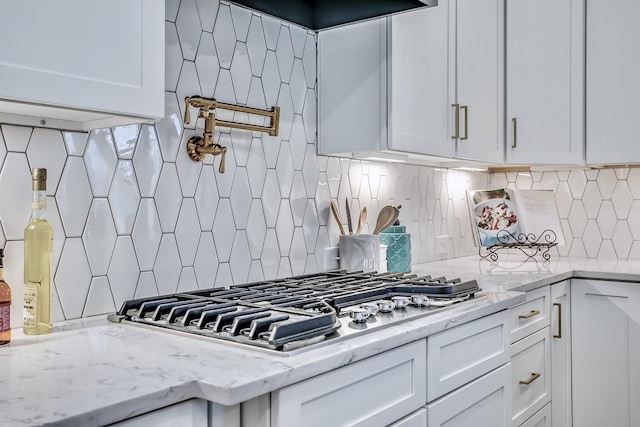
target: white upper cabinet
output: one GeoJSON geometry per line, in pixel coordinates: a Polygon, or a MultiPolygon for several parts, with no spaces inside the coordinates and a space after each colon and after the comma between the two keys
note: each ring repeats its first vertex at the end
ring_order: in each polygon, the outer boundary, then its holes
{"type": "Polygon", "coordinates": [[[439,6],[322,32],[319,36],[319,153],[326,154],[387,150],[433,156],[499,162],[503,160],[503,68],[504,56],[502,27],[504,16],[502,0],[440,0],[439,6]]]}
{"type": "Polygon", "coordinates": [[[592,164],[623,163],[640,163],[640,145],[637,141],[638,129],[640,86],[637,79],[640,74],[640,50],[637,43],[640,38],[640,2],[625,0],[610,0],[602,2],[587,0],[587,15],[586,19],[587,31],[586,80],[586,123],[587,163],[592,164]]]}
{"type": "MultiPolygon", "coordinates": [[[[512,164],[580,164],[584,162],[584,142],[583,131],[584,109],[584,0],[508,0],[506,23],[506,87],[507,131],[506,160],[512,164]]],[[[602,9],[610,8],[609,2],[603,2],[602,9]]]]}
{"type": "Polygon", "coordinates": [[[451,137],[449,92],[455,88],[455,81],[450,81],[448,57],[449,23],[448,0],[440,0],[437,7],[398,15],[390,18],[389,45],[389,144],[393,149],[410,152],[423,153],[449,157],[455,155],[455,142],[451,137]]]}
{"type": "Polygon", "coordinates": [[[1,0],[2,22],[0,29],[0,100],[0,122],[78,130],[85,130],[157,119],[164,116],[164,1],[142,0],[115,0],[107,2],[88,2],[80,0],[47,1],[41,0],[26,2],[1,0]]]}
{"type": "Polygon", "coordinates": [[[493,163],[502,163],[504,156],[504,0],[458,0],[449,2],[450,28],[454,28],[453,16],[455,16],[455,39],[453,33],[449,39],[450,62],[455,58],[455,66],[450,63],[450,73],[455,71],[455,80],[452,76],[450,80],[455,82],[455,97],[450,86],[450,101],[448,106],[451,136],[456,136],[457,148],[456,157],[493,163]],[[455,4],[455,13],[452,9],[455,4]],[[452,44],[455,40],[455,49],[452,44]]]}
{"type": "Polygon", "coordinates": [[[386,19],[382,18],[319,32],[318,40],[318,154],[342,154],[361,151],[378,151],[386,148],[387,139],[386,70],[386,19]]]}

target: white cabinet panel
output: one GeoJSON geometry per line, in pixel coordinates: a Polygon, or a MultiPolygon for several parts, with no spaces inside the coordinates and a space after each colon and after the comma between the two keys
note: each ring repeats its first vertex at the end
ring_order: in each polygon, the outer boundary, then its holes
{"type": "Polygon", "coordinates": [[[572,418],[571,399],[572,395],[571,336],[571,320],[570,315],[571,311],[570,280],[561,282],[551,285],[551,387],[552,404],[551,402],[552,424],[556,426],[572,426],[572,418]]]}
{"type": "Polygon", "coordinates": [[[548,285],[540,288],[527,292],[525,302],[509,309],[511,324],[511,344],[549,325],[550,321],[549,310],[550,312],[550,289],[548,285]]]}
{"type": "Polygon", "coordinates": [[[6,1],[2,3],[3,24],[0,28],[0,39],[12,41],[0,45],[0,120],[19,124],[42,125],[41,119],[46,119],[46,126],[83,130],[164,117],[164,3],[151,0],[118,0],[101,3],[68,0],[53,2],[39,0],[34,2],[14,2],[6,1]]]}
{"type": "Polygon", "coordinates": [[[421,409],[403,418],[395,423],[392,424],[388,427],[425,427],[427,424],[427,414],[426,409],[421,409]]]}
{"type": "Polygon", "coordinates": [[[309,427],[386,425],[420,408],[426,401],[426,345],[424,339],[406,345],[284,388],[272,393],[272,427],[297,427],[303,425],[309,427]]]}
{"type": "Polygon", "coordinates": [[[320,32],[318,38],[318,154],[348,153],[362,151],[377,151],[387,146],[387,110],[386,89],[387,85],[386,62],[386,19],[382,18],[320,32]]]}
{"type": "Polygon", "coordinates": [[[467,427],[471,426],[480,427],[505,427],[511,425],[511,416],[510,363],[495,370],[428,405],[427,409],[428,421],[427,426],[432,427],[467,427]]]}
{"type": "Polygon", "coordinates": [[[431,336],[427,340],[427,362],[429,374],[427,380],[427,393],[429,402],[482,375],[508,362],[510,358],[509,330],[507,312],[500,312],[431,336]]]}
{"type": "Polygon", "coordinates": [[[571,281],[571,309],[573,374],[573,425],[582,427],[623,426],[634,427],[640,424],[640,363],[640,285],[633,283],[624,283],[576,279],[571,281]]]}
{"type": "Polygon", "coordinates": [[[557,427],[568,427],[572,425],[570,424],[552,424],[551,413],[551,404],[549,403],[521,425],[521,427],[550,427],[554,425],[557,427]]]}
{"type": "Polygon", "coordinates": [[[497,163],[503,163],[504,156],[504,0],[456,0],[456,7],[456,40],[455,51],[451,47],[449,52],[455,52],[456,66],[456,93],[455,102],[461,106],[456,157],[466,159],[497,163]]]}
{"type": "Polygon", "coordinates": [[[511,360],[512,370],[512,387],[513,399],[512,403],[513,419],[513,425],[517,427],[548,403],[551,399],[550,386],[550,374],[551,370],[550,359],[550,327],[545,328],[526,337],[512,345],[512,356],[511,360]]]}
{"type": "Polygon", "coordinates": [[[583,126],[584,114],[583,98],[584,64],[584,0],[543,0],[539,1],[509,0],[507,4],[506,57],[507,83],[506,87],[507,133],[507,162],[513,164],[579,164],[583,162],[584,148],[583,126]]]}
{"type": "Polygon", "coordinates": [[[587,29],[586,38],[586,124],[587,162],[591,164],[622,163],[640,163],[640,146],[637,142],[640,92],[638,77],[640,73],[640,51],[637,47],[637,41],[640,37],[640,1],[616,0],[600,1],[586,0],[587,13],[586,20],[587,29]]]}
{"type": "Polygon", "coordinates": [[[456,36],[450,32],[449,11],[449,0],[441,0],[437,7],[393,16],[390,20],[389,39],[389,146],[396,150],[444,156],[454,156],[455,144],[451,137],[450,106],[450,92],[455,89],[455,81],[450,80],[448,53],[449,45],[456,46],[449,38],[456,36]]]}

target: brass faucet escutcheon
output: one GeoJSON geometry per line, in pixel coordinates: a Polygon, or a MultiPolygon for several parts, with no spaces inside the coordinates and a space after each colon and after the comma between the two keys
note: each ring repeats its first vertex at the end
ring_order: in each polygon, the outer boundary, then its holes
{"type": "Polygon", "coordinates": [[[228,149],[214,142],[214,134],[215,126],[219,126],[267,133],[271,136],[278,136],[280,108],[274,105],[270,110],[265,110],[219,102],[212,98],[206,98],[199,96],[192,96],[190,97],[185,97],[185,107],[184,124],[190,124],[190,105],[199,109],[198,118],[204,118],[205,122],[203,136],[194,136],[189,139],[187,143],[187,152],[191,159],[195,161],[201,161],[205,158],[206,154],[221,155],[221,160],[219,168],[219,173],[224,173],[225,167],[225,155],[228,149]],[[214,113],[214,109],[223,109],[257,115],[265,116],[270,118],[270,126],[263,126],[227,121],[217,120],[214,113]]]}

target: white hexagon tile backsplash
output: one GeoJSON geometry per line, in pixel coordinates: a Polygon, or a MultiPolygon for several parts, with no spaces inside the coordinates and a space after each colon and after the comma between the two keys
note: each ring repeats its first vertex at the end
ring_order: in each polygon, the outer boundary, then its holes
{"type": "MultiPolygon", "coordinates": [[[[417,262],[435,260],[435,235],[450,234],[448,258],[475,254],[464,190],[494,185],[554,189],[568,244],[559,253],[592,257],[640,258],[640,169],[494,174],[437,169],[430,167],[333,158],[316,155],[316,38],[312,32],[219,0],[168,0],[166,10],[165,118],[156,123],[97,130],[87,134],[0,124],[0,245],[6,248],[6,277],[16,295],[11,314],[14,327],[21,326],[23,230],[29,219],[31,167],[48,167],[48,214],[55,231],[53,312],[55,321],[114,312],[124,299],[313,272],[323,269],[323,249],[337,244],[339,229],[329,214],[329,200],[337,200],[344,212],[344,198],[351,200],[353,213],[367,206],[371,224],[381,207],[387,204],[402,205],[400,219],[412,235],[412,259],[417,262]],[[184,144],[204,125],[199,121],[183,126],[184,97],[197,94],[260,108],[281,107],[280,136],[240,131],[216,130],[215,140],[228,147],[225,174],[218,174],[219,158],[208,157],[202,164],[186,158],[184,144]]],[[[234,120],[234,114],[221,112],[220,119],[234,120]]],[[[373,231],[368,223],[363,232],[373,231]]]]}

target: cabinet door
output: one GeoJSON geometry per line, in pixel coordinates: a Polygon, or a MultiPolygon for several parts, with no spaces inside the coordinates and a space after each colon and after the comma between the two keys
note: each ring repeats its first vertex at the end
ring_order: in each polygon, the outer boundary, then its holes
{"type": "Polygon", "coordinates": [[[68,0],[60,2],[2,2],[3,23],[0,27],[0,40],[11,40],[0,45],[0,97],[0,120],[15,123],[40,125],[41,116],[50,119],[48,126],[85,130],[138,121],[131,118],[160,118],[164,116],[164,3],[151,0],[116,0],[108,2],[87,2],[80,0],[68,0]],[[21,117],[37,115],[33,124],[21,117]]]}
{"type": "Polygon", "coordinates": [[[396,150],[440,156],[453,156],[455,147],[451,132],[450,111],[451,107],[449,98],[453,83],[449,79],[448,45],[450,41],[450,13],[455,12],[454,8],[449,6],[450,0],[440,0],[437,7],[430,8],[397,15],[390,18],[389,47],[389,146],[396,150]]]}
{"type": "Polygon", "coordinates": [[[549,326],[511,345],[513,354],[511,360],[512,372],[512,387],[513,399],[512,403],[513,419],[513,425],[517,427],[550,402],[551,395],[550,390],[550,373],[551,369],[550,358],[550,335],[549,326]]]}
{"type": "Polygon", "coordinates": [[[552,399],[551,408],[552,424],[556,426],[572,426],[571,395],[572,374],[571,359],[571,334],[570,313],[571,307],[570,282],[569,280],[551,285],[551,372],[551,395],[552,399]]]}
{"type": "Polygon", "coordinates": [[[389,351],[284,388],[272,393],[272,425],[280,427],[316,426],[321,427],[387,425],[420,408],[426,401],[426,340],[421,340],[389,351]]]}
{"type": "Polygon", "coordinates": [[[508,362],[510,358],[509,329],[507,313],[503,311],[444,331],[428,337],[427,342],[427,364],[429,374],[427,380],[427,401],[430,402],[462,385],[467,383],[508,362]]]}
{"type": "Polygon", "coordinates": [[[511,426],[511,416],[510,363],[495,370],[428,405],[427,409],[428,427],[435,427],[443,426],[450,427],[467,427],[471,426],[488,427],[501,427],[511,426]]]}
{"type": "Polygon", "coordinates": [[[530,418],[520,425],[523,427],[549,427],[553,426],[560,427],[570,427],[572,424],[562,424],[564,423],[556,424],[552,424],[551,413],[551,404],[547,404],[535,414],[530,418]]]}
{"type": "Polygon", "coordinates": [[[587,0],[586,67],[586,124],[587,162],[592,164],[640,162],[640,145],[636,143],[638,132],[638,107],[637,102],[640,97],[640,86],[637,81],[640,70],[640,51],[637,47],[637,41],[640,37],[640,2],[624,0],[595,1],[587,0]]]}
{"type": "Polygon", "coordinates": [[[623,426],[634,427],[640,424],[640,363],[640,285],[633,283],[626,283],[573,279],[571,283],[571,309],[573,377],[573,424],[580,427],[623,426]]]}
{"type": "Polygon", "coordinates": [[[386,17],[319,32],[318,40],[318,154],[342,154],[363,151],[377,151],[386,147],[387,139],[387,106],[386,89],[387,85],[386,58],[386,17]]]}
{"type": "Polygon", "coordinates": [[[583,99],[584,27],[584,0],[507,0],[506,56],[507,162],[513,164],[578,164],[583,162],[584,144],[582,131],[584,115],[583,99]]]}
{"type": "MultiPolygon", "coordinates": [[[[504,158],[504,0],[456,0],[456,42],[453,56],[456,60],[456,96],[452,104],[459,104],[459,125],[456,157],[467,159],[498,163],[502,163],[504,158]]],[[[453,118],[454,128],[456,109],[450,109],[453,118]]]]}

